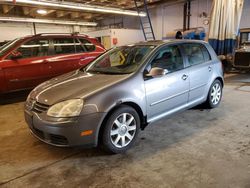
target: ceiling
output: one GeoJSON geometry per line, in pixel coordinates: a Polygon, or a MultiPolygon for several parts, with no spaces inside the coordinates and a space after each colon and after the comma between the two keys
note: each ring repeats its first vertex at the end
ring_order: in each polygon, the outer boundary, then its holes
{"type": "MultiPolygon", "coordinates": [[[[117,14],[88,11],[77,10],[60,8],[50,7],[43,6],[45,7],[24,4],[17,1],[17,3],[1,1],[0,4],[0,16],[9,17],[22,17],[29,18],[52,19],[57,19],[79,21],[77,20],[84,21],[98,21],[103,19],[107,17],[117,15],[117,14]],[[37,11],[39,9],[44,9],[48,12],[44,15],[38,14],[37,11]]],[[[77,0],[65,1],[61,0],[56,2],[62,2],[79,3],[83,5],[88,5],[105,7],[110,8],[117,8],[127,10],[136,10],[134,0],[81,0],[77,0]]],[[[159,3],[164,3],[172,0],[147,0],[149,7],[159,3]]],[[[140,4],[142,5],[142,0],[140,4]]],[[[54,2],[56,1],[52,1],[50,2],[54,2]]]]}

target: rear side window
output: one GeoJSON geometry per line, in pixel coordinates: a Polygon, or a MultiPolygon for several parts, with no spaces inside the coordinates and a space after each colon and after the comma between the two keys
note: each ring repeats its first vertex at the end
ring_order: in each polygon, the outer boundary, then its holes
{"type": "Polygon", "coordinates": [[[72,38],[54,38],[53,40],[54,48],[54,52],[56,55],[61,54],[71,54],[76,52],[75,47],[74,39],[72,38]]]}
{"type": "Polygon", "coordinates": [[[89,41],[87,39],[79,38],[79,39],[83,46],[86,50],[88,52],[95,51],[95,45],[93,44],[89,41]]]}
{"type": "Polygon", "coordinates": [[[78,39],[75,39],[75,41],[76,53],[81,53],[86,51],[82,44],[81,43],[78,39]]]}
{"type": "Polygon", "coordinates": [[[190,66],[200,64],[208,61],[212,59],[211,58],[208,51],[204,45],[200,44],[192,43],[194,44],[183,44],[184,50],[189,62],[190,66]]]}
{"type": "Polygon", "coordinates": [[[33,39],[35,40],[31,40],[21,45],[17,50],[18,52],[22,53],[22,58],[27,58],[41,56],[48,56],[49,54],[49,40],[45,39],[33,39]]]}

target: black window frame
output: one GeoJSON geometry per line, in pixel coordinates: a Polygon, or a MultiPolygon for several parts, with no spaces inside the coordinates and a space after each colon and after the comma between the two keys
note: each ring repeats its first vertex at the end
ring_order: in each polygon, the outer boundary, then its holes
{"type": "Polygon", "coordinates": [[[89,40],[83,37],[77,37],[78,41],[81,43],[83,48],[84,48],[85,52],[92,52],[96,51],[96,45],[89,40]],[[89,43],[91,43],[94,47],[94,49],[90,51],[88,50],[84,44],[85,43],[82,43],[81,39],[82,39],[88,42],[89,43]]]}

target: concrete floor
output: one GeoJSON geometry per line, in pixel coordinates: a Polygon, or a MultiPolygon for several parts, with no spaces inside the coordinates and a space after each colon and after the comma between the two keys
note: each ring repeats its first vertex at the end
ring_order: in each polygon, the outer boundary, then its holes
{"type": "MultiPolygon", "coordinates": [[[[224,89],[224,94],[222,102],[219,108],[213,110],[193,109],[179,114],[169,119],[163,119],[151,125],[139,134],[139,138],[134,147],[125,154],[119,155],[108,155],[96,149],[58,148],[46,145],[31,136],[23,118],[23,102],[1,105],[0,110],[0,187],[119,187],[131,187],[135,188],[144,187],[173,187],[177,188],[190,187],[214,187],[250,188],[250,92],[240,90],[241,86],[249,84],[241,82],[239,75],[227,75],[227,83],[224,89]]],[[[245,75],[244,79],[249,79],[250,75],[245,75]]]]}

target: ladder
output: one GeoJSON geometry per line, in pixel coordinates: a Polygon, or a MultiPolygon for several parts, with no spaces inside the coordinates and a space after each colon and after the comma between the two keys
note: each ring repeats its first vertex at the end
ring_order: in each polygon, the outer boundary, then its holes
{"type": "Polygon", "coordinates": [[[139,4],[141,3],[141,0],[135,0],[134,0],[135,4],[138,14],[141,12],[145,12],[146,14],[146,16],[144,17],[139,16],[142,30],[144,35],[145,40],[147,41],[151,40],[155,40],[155,36],[154,34],[152,25],[149,13],[147,4],[147,0],[142,0],[143,1],[143,5],[139,4]]]}

